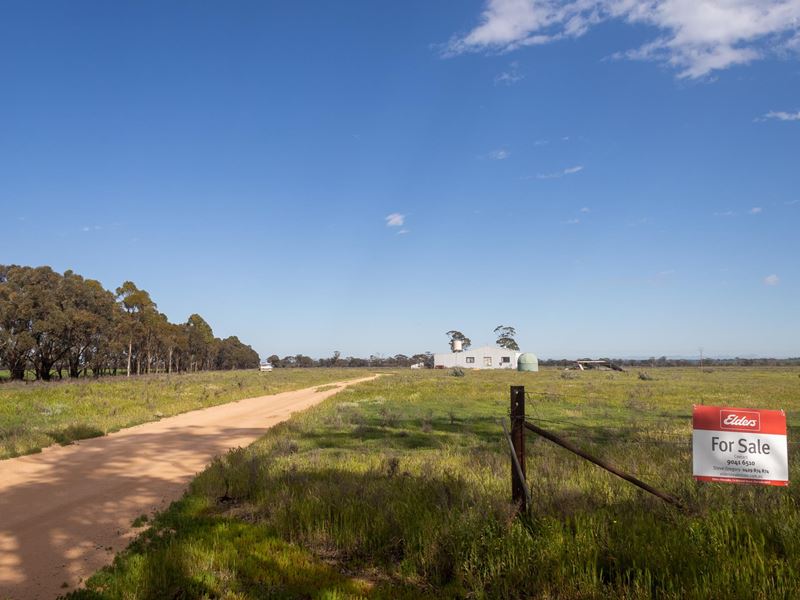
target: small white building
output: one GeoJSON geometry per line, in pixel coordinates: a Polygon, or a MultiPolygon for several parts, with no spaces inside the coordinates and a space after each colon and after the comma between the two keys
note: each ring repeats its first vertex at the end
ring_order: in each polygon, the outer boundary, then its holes
{"type": "Polygon", "coordinates": [[[260,364],[259,369],[261,372],[265,372],[272,371],[273,367],[271,363],[266,362],[260,364]]]}
{"type": "Polygon", "coordinates": [[[517,369],[517,362],[521,352],[490,346],[477,347],[458,352],[434,354],[434,368],[450,368],[457,367],[475,369],[517,369]]]}

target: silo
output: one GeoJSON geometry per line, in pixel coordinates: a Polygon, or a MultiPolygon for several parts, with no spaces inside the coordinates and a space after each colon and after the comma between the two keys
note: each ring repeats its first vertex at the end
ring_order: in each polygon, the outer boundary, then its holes
{"type": "Polygon", "coordinates": [[[453,352],[462,352],[463,345],[462,340],[456,339],[454,339],[452,343],[453,343],[453,352]]]}
{"type": "Polygon", "coordinates": [[[517,364],[518,371],[523,371],[538,372],[539,368],[538,363],[538,359],[536,355],[532,353],[524,353],[519,356],[517,364]]]}

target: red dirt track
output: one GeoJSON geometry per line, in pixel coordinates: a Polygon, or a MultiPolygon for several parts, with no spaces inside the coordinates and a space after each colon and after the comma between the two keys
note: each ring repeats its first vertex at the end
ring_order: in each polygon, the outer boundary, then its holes
{"type": "Polygon", "coordinates": [[[348,386],[371,379],[372,377],[250,399],[186,413],[130,428],[104,437],[81,441],[66,447],[51,447],[38,454],[0,461],[0,599],[50,599],[74,589],[89,575],[112,560],[115,553],[127,546],[134,534],[131,523],[136,517],[161,509],[180,497],[193,476],[204,468],[214,456],[238,446],[246,446],[264,434],[268,428],[289,418],[292,413],[311,407],[348,386]],[[335,385],[334,389],[316,392],[317,388],[335,385]]]}

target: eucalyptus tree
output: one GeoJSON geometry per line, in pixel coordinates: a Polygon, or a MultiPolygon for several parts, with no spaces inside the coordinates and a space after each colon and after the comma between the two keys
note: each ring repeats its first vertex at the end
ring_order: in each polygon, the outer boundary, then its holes
{"type": "Polygon", "coordinates": [[[213,332],[209,324],[199,314],[192,314],[185,325],[188,338],[188,350],[190,357],[190,369],[194,371],[210,367],[212,350],[212,344],[214,340],[213,332]]]}
{"type": "Polygon", "coordinates": [[[27,308],[26,316],[30,322],[30,333],[34,342],[31,359],[37,378],[47,381],[51,379],[52,368],[66,353],[66,349],[62,341],[68,328],[68,317],[63,303],[59,297],[59,292],[62,276],[47,266],[25,269],[23,283],[28,300],[21,305],[27,308]]]}
{"type": "MultiPolygon", "coordinates": [[[[117,298],[121,304],[127,316],[122,322],[122,328],[125,332],[127,339],[127,377],[131,374],[132,359],[135,340],[140,340],[144,335],[145,330],[144,321],[150,313],[156,310],[156,305],[152,300],[148,292],[141,290],[131,281],[125,281],[116,291],[117,298]]],[[[137,374],[140,374],[141,357],[137,346],[137,374]]]]}
{"type": "Polygon", "coordinates": [[[65,326],[61,341],[64,347],[65,357],[70,377],[77,377],[85,370],[96,354],[109,345],[114,334],[114,317],[119,308],[113,295],[102,287],[98,281],[87,279],[67,270],[60,282],[58,293],[58,300],[66,317],[65,326]]]}
{"type": "Polygon", "coordinates": [[[14,265],[0,265],[0,361],[9,369],[11,378],[19,380],[24,379],[27,366],[33,350],[34,342],[30,328],[31,322],[30,318],[31,306],[25,283],[25,274],[29,267],[21,267],[14,265]]]}
{"type": "Polygon", "coordinates": [[[461,332],[457,330],[452,330],[445,333],[450,339],[449,343],[451,351],[455,352],[455,342],[460,340],[462,349],[464,350],[468,349],[471,345],[471,340],[467,337],[461,332]]]}
{"type": "Polygon", "coordinates": [[[496,341],[497,345],[503,348],[510,350],[519,351],[519,346],[515,340],[516,332],[514,327],[500,325],[494,329],[494,333],[499,337],[496,341]]]}
{"type": "Polygon", "coordinates": [[[258,367],[260,360],[258,354],[249,346],[244,344],[235,336],[231,336],[227,338],[214,340],[217,347],[215,362],[216,369],[234,369],[253,368],[258,367]]]}

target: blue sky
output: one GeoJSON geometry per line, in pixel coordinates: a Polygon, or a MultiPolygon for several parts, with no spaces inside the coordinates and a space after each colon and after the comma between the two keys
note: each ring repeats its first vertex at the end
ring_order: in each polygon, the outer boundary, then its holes
{"type": "Polygon", "coordinates": [[[515,325],[521,346],[544,357],[689,355],[800,355],[800,235],[800,0],[673,0],[485,1],[311,2],[5,2],[0,9],[0,262],[70,268],[113,289],[128,278],[148,290],[173,322],[198,311],[220,336],[237,335],[262,354],[388,354],[446,350],[446,330],[460,329],[476,343],[490,342],[496,324],[515,325]]]}

